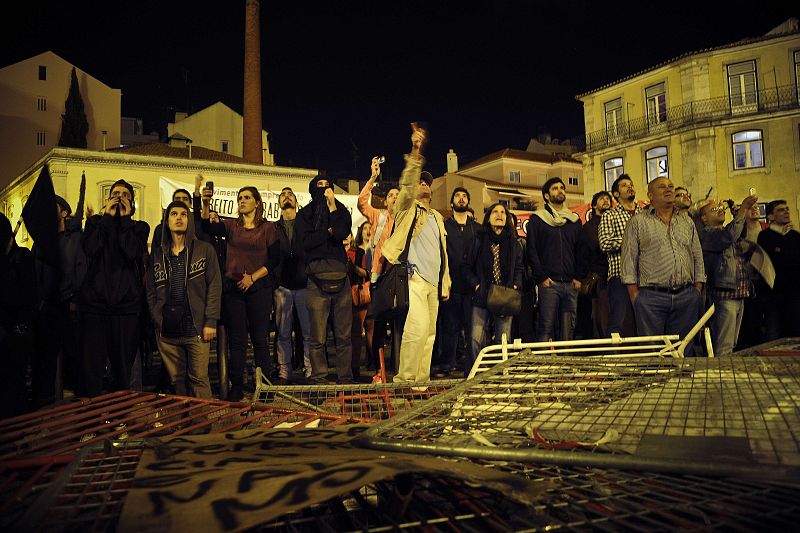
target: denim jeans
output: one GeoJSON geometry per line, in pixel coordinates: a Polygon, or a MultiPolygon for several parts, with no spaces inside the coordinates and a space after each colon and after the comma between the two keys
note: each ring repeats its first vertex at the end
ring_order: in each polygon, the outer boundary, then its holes
{"type": "MultiPolygon", "coordinates": [[[[487,328],[490,317],[493,322],[493,332],[494,344],[498,344],[502,342],[502,334],[505,333],[507,337],[507,342],[512,342],[511,333],[512,316],[504,317],[495,316],[486,308],[476,306],[472,308],[471,323],[471,350],[473,354],[471,360],[473,364],[479,353],[484,347],[488,345],[493,336],[487,334],[487,328]]],[[[471,370],[471,368],[464,370],[467,371],[471,370]]]]}
{"type": "Polygon", "coordinates": [[[538,305],[539,303],[537,330],[537,341],[541,342],[557,338],[554,334],[555,323],[560,323],[560,333],[557,340],[572,340],[577,306],[577,291],[571,282],[565,282],[553,281],[550,287],[539,286],[538,305]]]}
{"type": "Polygon", "coordinates": [[[715,312],[711,319],[711,329],[714,352],[716,356],[730,355],[737,342],[744,312],[744,299],[731,299],[721,298],[716,295],[711,295],[710,298],[715,307],[715,312]]]}
{"type": "MultiPolygon", "coordinates": [[[[686,336],[698,320],[701,302],[700,292],[693,286],[688,286],[676,294],[646,289],[640,289],[637,298],[633,304],[636,320],[637,334],[641,336],[651,336],[675,334],[682,338],[686,336]]],[[[685,350],[686,357],[693,355],[694,348],[691,343],[685,350]]]]}
{"type": "Polygon", "coordinates": [[[280,286],[274,292],[275,311],[277,334],[277,353],[280,377],[286,379],[290,378],[292,371],[292,359],[293,349],[292,336],[294,311],[296,310],[299,321],[303,339],[304,357],[304,372],[307,378],[311,371],[310,348],[310,328],[308,311],[306,303],[307,288],[293,290],[280,286]]]}
{"type": "Polygon", "coordinates": [[[633,317],[633,309],[628,290],[627,285],[623,284],[620,277],[614,276],[608,280],[608,320],[607,331],[609,336],[613,333],[618,333],[625,337],[632,336],[636,334],[633,326],[630,322],[633,317]]]}
{"type": "Polygon", "coordinates": [[[165,339],[159,335],[157,341],[163,363],[167,370],[171,383],[174,387],[176,395],[187,396],[190,392],[194,397],[210,399],[212,395],[208,371],[210,343],[203,342],[199,336],[170,339],[165,339]],[[187,379],[189,387],[187,389],[187,379]]]}
{"type": "Polygon", "coordinates": [[[456,369],[457,363],[457,347],[462,330],[467,341],[467,360],[473,362],[476,356],[472,349],[472,344],[469,340],[471,329],[472,310],[471,295],[451,292],[449,300],[440,304],[441,326],[441,336],[439,340],[440,354],[440,365],[442,369],[450,371],[456,369]]]}
{"type": "Polygon", "coordinates": [[[324,293],[315,282],[309,279],[307,287],[306,304],[308,311],[310,327],[310,355],[312,372],[310,377],[312,380],[326,377],[328,368],[325,353],[325,346],[327,338],[327,326],[329,317],[332,318],[336,350],[336,365],[337,377],[339,381],[351,381],[353,376],[351,367],[352,351],[351,337],[352,319],[352,297],[349,283],[345,283],[340,291],[334,294],[324,293]]]}

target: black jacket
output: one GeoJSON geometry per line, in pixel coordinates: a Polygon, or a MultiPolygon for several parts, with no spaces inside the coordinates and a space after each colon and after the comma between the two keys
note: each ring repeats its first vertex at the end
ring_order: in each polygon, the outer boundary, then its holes
{"type": "Polygon", "coordinates": [[[276,269],[275,274],[278,285],[291,290],[304,289],[307,284],[307,277],[305,273],[305,251],[297,232],[298,228],[298,219],[296,218],[294,224],[293,238],[290,241],[286,227],[286,223],[282,217],[275,223],[280,249],[280,262],[276,269]]]}
{"type": "MultiPolygon", "coordinates": [[[[465,282],[473,294],[472,301],[473,305],[485,308],[489,288],[492,283],[492,272],[493,256],[491,250],[492,239],[485,227],[479,226],[480,230],[478,236],[469,248],[466,259],[462,262],[461,269],[465,282]],[[475,292],[475,285],[480,285],[475,292]]],[[[522,248],[518,242],[516,234],[505,230],[499,237],[500,251],[500,284],[506,287],[515,287],[522,291],[524,270],[522,248]]]]}
{"type": "Polygon", "coordinates": [[[343,242],[347,238],[351,231],[352,222],[350,213],[346,206],[335,199],[336,210],[330,213],[324,197],[324,189],[318,189],[315,184],[323,178],[317,175],[310,183],[309,190],[312,196],[312,201],[304,207],[298,211],[295,226],[296,238],[301,239],[306,256],[306,265],[321,259],[336,260],[347,266],[347,257],[343,242]]]}
{"type": "Polygon", "coordinates": [[[792,230],[783,235],[769,228],[759,232],[758,243],[768,254],[773,264],[776,276],[773,291],[779,294],[789,294],[793,296],[800,295],[800,276],[798,272],[800,268],[800,232],[792,230]]]}
{"type": "Polygon", "coordinates": [[[579,258],[581,262],[585,264],[587,272],[592,272],[600,275],[600,279],[606,280],[608,276],[608,258],[606,253],[600,250],[599,243],[598,233],[601,216],[593,215],[586,224],[583,225],[581,234],[579,258]]]}
{"type": "Polygon", "coordinates": [[[451,282],[451,293],[454,292],[462,294],[472,294],[474,285],[470,286],[466,281],[461,271],[461,267],[467,257],[470,247],[475,240],[481,227],[480,225],[469,217],[466,224],[462,225],[457,222],[452,217],[444,221],[446,232],[446,245],[451,282]]]}
{"type": "Polygon", "coordinates": [[[567,222],[563,225],[558,227],[550,226],[535,214],[530,217],[527,228],[527,237],[526,256],[533,268],[534,279],[538,285],[549,278],[555,281],[568,282],[574,279],[582,280],[587,274],[585,261],[579,261],[579,244],[581,236],[581,222],[567,222]]]}
{"type": "Polygon", "coordinates": [[[82,219],[74,218],[66,222],[65,231],[58,234],[59,262],[57,266],[48,264],[42,256],[41,251],[35,243],[32,249],[35,261],[37,282],[40,300],[50,302],[64,302],[72,300],[79,290],[85,277],[87,268],[87,260],[82,247],[82,241],[83,235],[81,227],[82,219]]]}
{"type": "Polygon", "coordinates": [[[91,216],[86,223],[82,242],[84,251],[89,261],[87,275],[80,292],[80,304],[82,310],[97,313],[117,315],[139,313],[144,303],[144,262],[147,240],[150,232],[148,224],[142,221],[133,221],[130,216],[122,217],[104,214],[91,216]]]}

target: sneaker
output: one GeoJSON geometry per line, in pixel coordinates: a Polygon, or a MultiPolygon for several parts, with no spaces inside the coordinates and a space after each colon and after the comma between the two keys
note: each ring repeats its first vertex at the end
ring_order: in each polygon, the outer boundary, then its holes
{"type": "Polygon", "coordinates": [[[451,374],[451,370],[447,369],[440,368],[436,369],[432,372],[432,377],[438,379],[448,378],[451,374]]]}

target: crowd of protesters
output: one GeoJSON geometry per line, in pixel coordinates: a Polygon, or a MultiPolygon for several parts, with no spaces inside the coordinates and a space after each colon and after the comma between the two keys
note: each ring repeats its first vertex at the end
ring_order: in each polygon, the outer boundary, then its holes
{"type": "Polygon", "coordinates": [[[691,193],[662,176],[649,182],[645,199],[638,198],[631,176],[620,174],[610,189],[593,195],[591,217],[585,225],[566,205],[565,185],[559,177],[549,179],[542,187],[543,206],[531,214],[525,238],[519,235],[515,216],[501,203],[493,204],[475,221],[469,190],[458,186],[451,192],[449,219],[431,206],[431,174],[423,170],[427,132],[414,128],[400,181],[380,192],[386,208],[378,209],[369,202],[381,170],[379,158],[372,159],[371,175],[358,197],[358,209],[367,219],[352,236],[350,211],[337,199],[331,182],[321,174],[309,182],[310,203],[300,208],[294,191],[287,187],[279,193],[280,220],[273,223],[264,219],[264,202],[255,186],[238,191],[238,219],[224,219],[210,209],[213,192],[197,176],[194,193],[179,188],[152,235],[146,223],[134,220],[134,188],[122,179],[113,184],[104,207],[82,224],[82,207],[74,214],[65,199],[56,197],[59,255],[55,263],[16,245],[9,220],[0,214],[0,349],[7,362],[0,386],[2,417],[54,401],[56,380],[83,397],[140,385],[143,351],[158,349],[166,386],[178,394],[210,398],[209,353],[224,323],[230,355],[228,399],[238,401],[245,396],[248,339],[252,346],[254,363],[274,383],[328,383],[330,362],[338,383],[348,384],[385,364],[396,382],[414,384],[435,377],[465,377],[482,347],[519,337],[526,342],[641,335],[686,334],[711,303],[717,309],[710,323],[715,355],[728,355],[737,348],[800,333],[800,234],[791,223],[787,201],[777,199],[765,205],[766,224],[761,223],[754,189],[739,204],[708,199],[692,203],[691,193]],[[407,269],[408,308],[387,315],[370,313],[376,283],[393,268],[407,269]],[[520,294],[517,310],[505,314],[492,300],[508,292],[520,294]],[[28,364],[31,368],[31,405],[26,388],[28,364]],[[328,331],[335,342],[328,358],[328,331]],[[269,348],[274,324],[274,354],[269,348]]]}

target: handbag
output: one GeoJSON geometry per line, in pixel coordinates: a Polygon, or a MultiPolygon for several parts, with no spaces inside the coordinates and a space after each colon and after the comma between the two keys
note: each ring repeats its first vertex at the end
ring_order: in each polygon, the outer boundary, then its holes
{"type": "Polygon", "coordinates": [[[364,307],[371,303],[370,285],[370,281],[365,281],[353,286],[352,284],[351,289],[354,307],[364,307]]]}
{"type": "Polygon", "coordinates": [[[487,308],[492,314],[504,317],[518,315],[521,309],[521,292],[515,289],[496,284],[491,284],[487,296],[487,308]]]}
{"type": "Polygon", "coordinates": [[[378,320],[391,318],[396,314],[406,312],[409,305],[408,283],[409,277],[407,258],[411,239],[417,216],[417,210],[415,205],[415,213],[407,237],[404,249],[399,258],[399,263],[392,265],[386,264],[389,268],[383,271],[373,286],[372,298],[368,308],[368,316],[378,320]]]}

